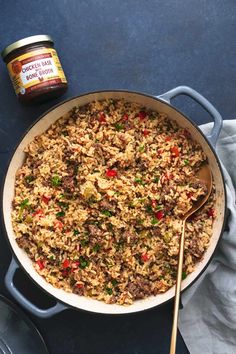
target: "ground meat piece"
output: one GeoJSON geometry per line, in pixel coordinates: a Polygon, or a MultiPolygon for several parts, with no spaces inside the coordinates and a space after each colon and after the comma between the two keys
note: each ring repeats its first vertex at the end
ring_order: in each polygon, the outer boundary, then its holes
{"type": "Polygon", "coordinates": [[[70,192],[74,190],[74,180],[73,176],[66,176],[62,178],[62,185],[65,190],[65,191],[70,192]]]}
{"type": "Polygon", "coordinates": [[[102,165],[105,165],[106,161],[105,160],[104,153],[102,149],[99,144],[94,144],[95,149],[96,153],[96,154],[98,157],[102,165]]]}
{"type": "Polygon", "coordinates": [[[123,236],[123,240],[124,239],[127,241],[134,241],[136,239],[136,235],[135,232],[127,230],[127,231],[124,232],[122,236],[123,236]]]}
{"type": "Polygon", "coordinates": [[[15,198],[12,203],[12,207],[15,208],[18,204],[15,200],[15,198]]]}
{"type": "Polygon", "coordinates": [[[194,180],[190,182],[190,186],[195,189],[202,188],[205,194],[206,192],[207,194],[207,187],[202,181],[198,180],[194,180]]]}
{"type": "Polygon", "coordinates": [[[89,224],[88,227],[88,229],[91,235],[97,237],[98,235],[98,237],[102,235],[103,232],[102,232],[97,225],[93,225],[89,224]]]}
{"type": "Polygon", "coordinates": [[[67,170],[68,176],[74,176],[74,178],[77,174],[78,166],[79,165],[77,161],[76,161],[71,160],[67,161],[67,170]]]}
{"type": "Polygon", "coordinates": [[[42,183],[43,186],[47,187],[52,185],[51,180],[50,178],[50,180],[44,179],[43,179],[41,183],[42,183]]]}
{"type": "Polygon", "coordinates": [[[147,296],[151,295],[151,287],[149,281],[145,280],[139,280],[134,283],[132,283],[128,284],[127,288],[130,293],[133,297],[135,299],[141,299],[147,296]]]}
{"type": "Polygon", "coordinates": [[[127,121],[126,120],[124,124],[125,128],[126,131],[134,128],[134,123],[128,120],[127,121]]]}
{"type": "Polygon", "coordinates": [[[203,253],[204,252],[200,250],[198,244],[198,240],[194,238],[193,238],[190,243],[189,248],[188,248],[190,253],[199,258],[200,257],[201,257],[203,253]]]}
{"type": "Polygon", "coordinates": [[[176,204],[172,201],[165,201],[165,211],[166,213],[172,211],[174,209],[175,205],[176,204]]]}
{"type": "Polygon", "coordinates": [[[146,163],[144,161],[140,161],[138,164],[138,166],[139,170],[143,172],[144,171],[147,169],[146,163]]]}
{"type": "Polygon", "coordinates": [[[64,153],[62,159],[62,160],[66,162],[67,161],[68,161],[71,155],[71,151],[69,149],[65,148],[64,149],[64,153]]]}
{"type": "Polygon", "coordinates": [[[39,160],[33,160],[30,165],[30,166],[32,169],[33,170],[37,168],[42,164],[42,160],[38,159],[39,160]]]}
{"type": "Polygon", "coordinates": [[[115,295],[112,295],[109,299],[109,304],[113,304],[116,303],[117,299],[115,295]]]}
{"type": "Polygon", "coordinates": [[[102,210],[106,210],[113,211],[114,213],[115,209],[114,202],[112,203],[105,199],[104,199],[100,202],[100,206],[102,210]]]}
{"type": "Polygon", "coordinates": [[[28,250],[31,245],[31,244],[28,238],[29,236],[29,234],[25,234],[21,237],[16,239],[17,242],[19,246],[25,250],[28,250]]]}
{"type": "Polygon", "coordinates": [[[80,107],[79,109],[79,113],[86,114],[84,113],[88,113],[87,112],[90,108],[90,104],[86,104],[86,105],[80,107]]]}
{"type": "Polygon", "coordinates": [[[164,193],[162,194],[166,194],[165,195],[170,193],[170,192],[173,188],[174,187],[170,186],[167,185],[163,187],[163,191],[164,193]]]}
{"type": "Polygon", "coordinates": [[[73,289],[73,293],[78,294],[76,295],[83,296],[84,294],[84,287],[79,287],[75,286],[73,289]]]}

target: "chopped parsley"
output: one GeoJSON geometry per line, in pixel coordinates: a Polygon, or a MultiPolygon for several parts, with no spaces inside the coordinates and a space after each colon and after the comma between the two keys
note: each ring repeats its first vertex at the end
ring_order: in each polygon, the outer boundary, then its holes
{"type": "Polygon", "coordinates": [[[116,279],[112,279],[111,282],[114,288],[118,283],[118,281],[116,279]]]}
{"type": "Polygon", "coordinates": [[[185,271],[183,271],[182,274],[182,280],[186,279],[187,275],[185,271]]]}
{"type": "Polygon", "coordinates": [[[78,229],[74,229],[73,232],[73,234],[74,236],[79,235],[79,230],[78,229]]]}
{"type": "Polygon", "coordinates": [[[151,120],[155,120],[157,118],[153,115],[149,115],[149,119],[151,120]]]}
{"type": "Polygon", "coordinates": [[[142,225],[144,222],[144,220],[142,219],[137,219],[137,223],[138,225],[142,225]]]}
{"type": "Polygon", "coordinates": [[[152,181],[152,182],[157,183],[159,182],[159,177],[155,177],[152,181]]]}
{"type": "Polygon", "coordinates": [[[80,256],[79,259],[79,266],[81,269],[85,269],[89,264],[89,261],[87,260],[82,256],[80,256]]]}
{"type": "Polygon", "coordinates": [[[112,288],[106,287],[105,290],[108,295],[112,295],[113,291],[112,288]]]}
{"type": "Polygon", "coordinates": [[[60,186],[62,182],[59,176],[57,175],[56,175],[52,177],[51,182],[53,186],[60,186]]]}
{"type": "Polygon", "coordinates": [[[145,208],[148,213],[152,213],[153,212],[152,207],[151,205],[146,205],[145,208]]]}
{"type": "Polygon", "coordinates": [[[29,176],[25,176],[25,181],[29,184],[35,180],[35,177],[32,175],[27,175],[29,176]]]}
{"type": "Polygon", "coordinates": [[[84,239],[80,241],[81,246],[84,247],[88,245],[89,244],[89,240],[88,239],[84,239]]]}
{"type": "Polygon", "coordinates": [[[145,150],[145,146],[143,145],[142,144],[139,148],[140,153],[141,152],[144,152],[145,150]]]}
{"type": "Polygon", "coordinates": [[[141,184],[139,185],[144,185],[144,183],[141,178],[135,178],[134,182],[135,180],[135,183],[141,184]]]}
{"type": "Polygon", "coordinates": [[[73,171],[75,176],[76,174],[77,176],[78,172],[79,166],[80,165],[76,164],[75,163],[73,171]]]}
{"type": "Polygon", "coordinates": [[[118,131],[122,131],[120,130],[124,129],[123,125],[118,123],[115,124],[115,129],[118,131]]]}
{"type": "Polygon", "coordinates": [[[67,130],[63,130],[65,131],[62,131],[62,135],[64,136],[68,136],[69,135],[67,130]]]}
{"type": "Polygon", "coordinates": [[[23,212],[24,209],[29,207],[29,199],[28,198],[24,199],[20,204],[19,217],[20,222],[22,220],[22,216],[23,212]]]}
{"type": "Polygon", "coordinates": [[[151,221],[151,224],[154,225],[158,224],[159,221],[155,218],[154,217],[151,221]]]}
{"type": "Polygon", "coordinates": [[[189,165],[189,160],[187,159],[185,159],[184,162],[185,165],[189,165]]]}
{"type": "Polygon", "coordinates": [[[69,204],[68,203],[59,201],[58,204],[60,207],[66,210],[69,208],[69,204]]]}
{"type": "Polygon", "coordinates": [[[113,231],[113,226],[110,222],[108,225],[107,223],[107,228],[109,231],[113,231]]]}
{"type": "Polygon", "coordinates": [[[90,204],[88,205],[96,203],[97,201],[95,197],[93,196],[92,196],[87,200],[87,204],[90,204]]]}
{"type": "Polygon", "coordinates": [[[65,216],[65,212],[63,211],[59,211],[61,212],[56,213],[56,218],[60,218],[65,216]]]}
{"type": "Polygon", "coordinates": [[[93,248],[94,253],[95,252],[98,252],[100,250],[101,246],[98,244],[96,244],[93,248]]]}
{"type": "Polygon", "coordinates": [[[106,216],[109,217],[113,216],[112,215],[112,213],[111,212],[107,210],[103,210],[101,213],[106,216]]]}
{"type": "Polygon", "coordinates": [[[119,251],[123,246],[125,242],[123,241],[125,240],[119,240],[121,241],[117,242],[116,246],[115,246],[117,251],[119,251]]]}
{"type": "Polygon", "coordinates": [[[29,199],[27,198],[23,200],[20,204],[20,208],[23,209],[29,204],[29,199]]]}

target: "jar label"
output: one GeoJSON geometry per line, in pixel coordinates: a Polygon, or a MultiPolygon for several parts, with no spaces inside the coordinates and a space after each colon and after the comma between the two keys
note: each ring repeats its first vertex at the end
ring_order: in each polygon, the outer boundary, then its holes
{"type": "Polygon", "coordinates": [[[34,91],[41,88],[49,85],[52,86],[63,83],[67,83],[67,81],[60,62],[57,53],[55,49],[50,48],[46,48],[33,51],[19,56],[14,59],[7,64],[8,71],[16,93],[18,95],[23,95],[34,91]]]}

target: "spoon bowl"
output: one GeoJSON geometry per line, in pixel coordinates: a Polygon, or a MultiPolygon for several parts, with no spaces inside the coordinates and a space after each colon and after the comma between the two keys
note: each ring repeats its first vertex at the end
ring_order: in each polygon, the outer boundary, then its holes
{"type": "Polygon", "coordinates": [[[192,207],[188,212],[184,214],[182,218],[183,220],[185,219],[186,220],[193,214],[198,210],[205,204],[209,197],[211,193],[212,187],[212,175],[209,164],[208,163],[204,163],[199,170],[196,175],[197,178],[202,182],[203,182],[207,189],[207,193],[196,201],[194,203],[192,207]]]}

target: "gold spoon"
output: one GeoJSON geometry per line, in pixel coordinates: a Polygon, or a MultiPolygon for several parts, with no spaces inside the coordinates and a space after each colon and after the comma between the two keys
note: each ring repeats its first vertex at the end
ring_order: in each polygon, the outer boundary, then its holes
{"type": "Polygon", "coordinates": [[[187,219],[204,205],[208,199],[210,195],[212,188],[212,174],[209,165],[206,163],[204,163],[195,176],[206,185],[207,189],[207,194],[195,202],[192,207],[187,213],[182,216],[182,226],[181,224],[182,232],[180,241],[179,252],[178,267],[177,272],[177,276],[175,292],[175,296],[174,309],[172,329],[170,349],[170,354],[175,354],[176,352],[177,327],[178,323],[179,307],[181,286],[182,276],[182,272],[184,253],[185,229],[187,219]]]}

